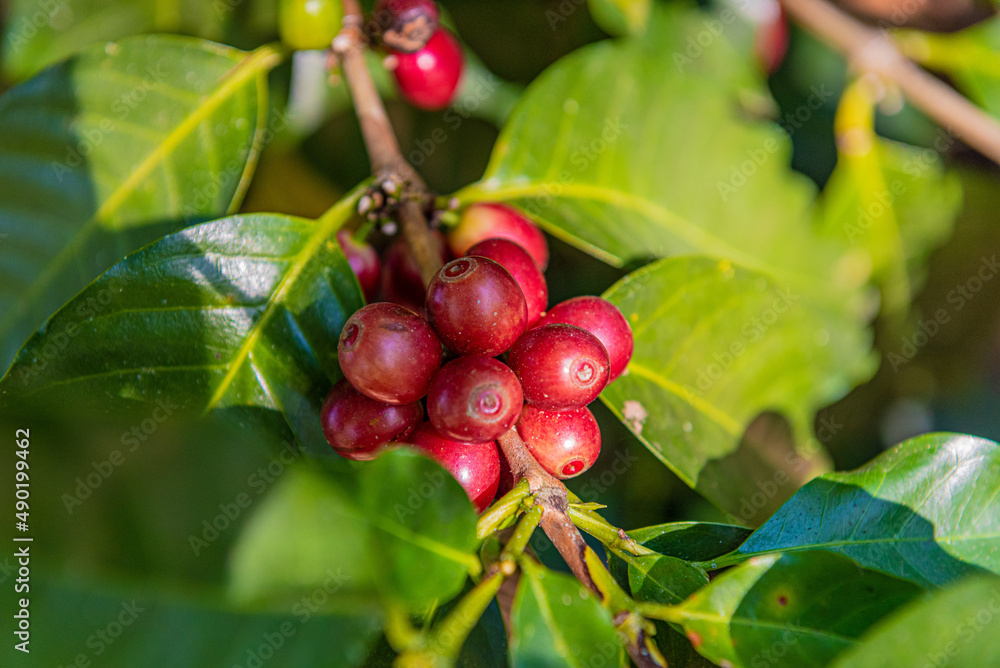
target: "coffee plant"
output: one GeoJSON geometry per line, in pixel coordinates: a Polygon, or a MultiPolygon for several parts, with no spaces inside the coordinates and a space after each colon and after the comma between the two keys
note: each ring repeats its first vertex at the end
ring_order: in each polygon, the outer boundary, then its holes
{"type": "MultiPolygon", "coordinates": [[[[0,421],[13,463],[3,485],[10,550],[2,564],[5,666],[363,666],[980,667],[1000,666],[1000,444],[977,435],[936,431],[926,403],[948,374],[924,359],[946,343],[971,349],[970,321],[996,328],[996,181],[1000,150],[1000,21],[986,3],[841,2],[822,0],[606,0],[456,4],[419,0],[176,0],[12,0],[4,16],[0,110],[0,421]],[[879,422],[885,448],[867,447],[858,424],[873,413],[877,392],[901,395],[879,422]],[[494,75],[504,56],[528,55],[530,74],[494,75]],[[961,221],[983,221],[969,240],[961,221]]],[[[995,420],[996,388],[960,395],[995,420]]]]}

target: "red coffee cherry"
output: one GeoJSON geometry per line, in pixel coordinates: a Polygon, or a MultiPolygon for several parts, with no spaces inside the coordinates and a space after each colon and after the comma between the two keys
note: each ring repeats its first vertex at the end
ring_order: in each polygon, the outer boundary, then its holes
{"type": "Polygon", "coordinates": [[[507,363],[520,380],[525,400],[539,408],[552,411],[569,410],[581,407],[596,399],[609,380],[609,361],[604,347],[595,336],[576,326],[564,324],[550,324],[533,329],[525,333],[510,350],[507,363]]]}
{"type": "Polygon", "coordinates": [[[412,435],[410,439],[414,445],[448,471],[461,485],[478,512],[485,510],[496,496],[500,473],[500,467],[497,447],[493,441],[473,443],[459,442],[445,437],[435,430],[430,423],[423,423],[412,435]]]}
{"type": "Polygon", "coordinates": [[[428,418],[438,432],[447,438],[463,442],[481,442],[494,440],[513,426],[517,419],[523,404],[522,390],[515,375],[506,365],[490,357],[464,356],[456,359],[444,365],[433,378],[427,397],[428,418]]]}
{"type": "Polygon", "coordinates": [[[539,319],[547,307],[548,299],[548,291],[544,275],[527,251],[520,245],[508,239],[492,238],[480,242],[471,247],[466,254],[470,256],[484,257],[495,261],[508,271],[518,284],[525,298],[527,309],[527,327],[531,328],[539,319]]]}
{"type": "Polygon", "coordinates": [[[465,255],[470,247],[488,238],[506,238],[522,246],[532,257],[543,272],[547,267],[549,255],[548,246],[544,235],[534,223],[512,207],[496,203],[478,203],[470,206],[463,212],[460,222],[448,233],[448,243],[455,256],[465,255]]]}
{"type": "Polygon", "coordinates": [[[343,457],[359,461],[374,459],[390,442],[406,439],[423,420],[423,409],[419,403],[393,405],[371,399],[360,393],[345,379],[337,383],[325,398],[321,411],[321,423],[323,431],[332,448],[343,457]]]}
{"type": "Polygon", "coordinates": [[[356,389],[370,398],[388,403],[401,404],[411,403],[418,400],[426,394],[432,378],[441,365],[443,353],[440,341],[427,321],[420,316],[398,305],[385,302],[379,302],[362,307],[348,319],[341,333],[338,345],[338,358],[343,373],[356,389]]]}
{"type": "Polygon", "coordinates": [[[353,272],[356,276],[366,301],[371,303],[377,296],[381,282],[381,264],[377,251],[369,244],[354,240],[348,230],[339,230],[336,236],[339,244],[353,272]]]}
{"type": "Polygon", "coordinates": [[[423,48],[438,28],[439,14],[436,3],[431,0],[381,0],[376,4],[374,17],[378,24],[383,43],[392,50],[404,53],[413,53],[423,48]]]}
{"type": "Polygon", "coordinates": [[[448,106],[457,92],[464,68],[464,56],[457,40],[448,30],[442,27],[431,36],[424,47],[413,53],[396,53],[396,64],[393,73],[399,91],[403,98],[416,107],[427,110],[439,110],[448,106]]]}
{"type": "Polygon", "coordinates": [[[539,322],[540,325],[559,323],[571,324],[586,330],[598,338],[606,349],[610,362],[610,382],[622,374],[632,356],[634,345],[631,327],[625,317],[615,305],[597,296],[582,296],[567,300],[552,307],[539,322]]]}
{"type": "Polygon", "coordinates": [[[507,350],[526,329],[527,311],[524,295],[514,278],[499,264],[487,258],[463,257],[446,263],[429,283],[425,306],[429,320],[447,348],[460,355],[496,356],[507,350]]]}
{"type": "Polygon", "coordinates": [[[544,469],[557,478],[566,479],[574,477],[589,469],[599,457],[601,445],[600,430],[591,412],[586,407],[570,411],[545,411],[529,404],[523,409],[517,425],[517,431],[536,460],[544,469]]]}

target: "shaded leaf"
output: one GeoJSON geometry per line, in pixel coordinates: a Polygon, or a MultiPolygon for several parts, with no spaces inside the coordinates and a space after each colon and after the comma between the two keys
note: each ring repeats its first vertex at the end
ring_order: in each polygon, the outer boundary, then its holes
{"type": "Polygon", "coordinates": [[[232,15],[232,7],[227,3],[208,3],[197,0],[181,0],[165,4],[135,0],[12,0],[6,18],[2,46],[3,73],[12,80],[21,80],[54,63],[93,45],[144,33],[182,33],[214,39],[221,39],[223,26],[232,15]]]}
{"type": "MultiPolygon", "coordinates": [[[[308,616],[294,610],[272,613],[238,611],[200,590],[194,595],[160,594],[106,586],[99,591],[94,584],[63,583],[35,576],[31,584],[31,651],[29,665],[89,665],[116,668],[143,666],[182,668],[241,665],[306,666],[312,665],[355,666],[362,664],[368,646],[377,639],[381,615],[370,599],[335,599],[327,603],[322,613],[308,616]]],[[[0,662],[8,666],[25,665],[25,656],[9,642],[0,647],[0,662]]]]}
{"type": "Polygon", "coordinates": [[[687,483],[723,509],[735,515],[748,500],[761,492],[758,482],[790,495],[792,478],[820,472],[826,464],[820,445],[810,442],[814,411],[842,396],[872,372],[868,336],[850,316],[760,272],[703,257],[680,257],[661,260],[628,275],[604,294],[631,322],[636,346],[626,373],[604,391],[601,398],[650,451],[687,483]],[[765,480],[732,472],[725,459],[738,451],[745,428],[764,410],[780,410],[791,422],[801,450],[776,453],[752,452],[769,474],[765,480]]]}
{"type": "Polygon", "coordinates": [[[1000,493],[1000,444],[972,436],[952,434],[929,434],[906,441],[853,472],[827,474],[807,484],[731,556],[736,559],[774,551],[788,552],[820,548],[845,554],[862,564],[924,585],[938,585],[984,570],[1000,573],[1000,515],[996,511],[996,501],[1000,493]]]}
{"type": "Polygon", "coordinates": [[[755,667],[762,664],[800,668],[825,665],[837,654],[854,645],[867,628],[899,606],[919,596],[922,590],[915,585],[875,571],[864,570],[847,557],[827,552],[816,551],[798,554],[771,555],[756,558],[722,574],[678,608],[674,620],[682,624],[689,639],[701,654],[715,662],[729,661],[733,666],[755,667]]]}
{"type": "Polygon", "coordinates": [[[710,581],[705,572],[684,560],[667,556],[647,555],[628,559],[628,568],[629,588],[633,596],[638,600],[669,604],[679,603],[710,581]]]}
{"type": "Polygon", "coordinates": [[[738,526],[704,522],[675,522],[636,529],[628,532],[629,536],[641,544],[662,554],[690,561],[707,561],[736,549],[752,532],[748,529],[738,526]]]}
{"type": "Polygon", "coordinates": [[[188,410],[228,409],[239,416],[265,415],[276,443],[293,435],[302,449],[318,455],[333,456],[320,428],[319,410],[323,397],[340,373],[336,356],[337,337],[345,319],[363,304],[357,282],[333,235],[353,211],[358,192],[352,193],[319,222],[274,215],[237,216],[193,227],[168,237],[124,259],[61,309],[26,345],[0,385],[4,401],[61,402],[66,406],[94,404],[107,410],[149,405],[166,396],[188,410]]]}
{"type": "Polygon", "coordinates": [[[1000,580],[993,578],[972,578],[955,584],[944,590],[909,604],[883,620],[862,638],[862,643],[841,655],[833,665],[837,668],[880,668],[886,665],[886,658],[891,656],[894,665],[919,666],[932,664],[952,668],[977,668],[1000,665],[1000,646],[996,641],[1000,628],[1000,580]]]}
{"type": "Polygon", "coordinates": [[[884,314],[904,315],[915,293],[923,283],[924,264],[930,252],[948,237],[962,204],[962,186],[955,175],[946,175],[938,152],[888,141],[875,135],[875,101],[865,81],[850,84],[842,96],[836,120],[839,155],[836,167],[822,194],[822,223],[827,233],[843,240],[864,257],[858,261],[871,265],[874,279],[882,289],[884,314]]]}
{"type": "Polygon", "coordinates": [[[235,210],[250,180],[267,116],[267,73],[281,58],[270,48],[248,53],[198,40],[173,36],[142,36],[92,48],[16,87],[0,98],[0,165],[0,236],[5,250],[0,258],[0,309],[0,365],[5,369],[26,337],[71,296],[127,252],[152,239],[140,229],[151,223],[184,219],[189,223],[235,210]]]}
{"type": "Polygon", "coordinates": [[[523,560],[522,573],[511,611],[511,657],[514,668],[562,667],[569,666],[576,668],[598,665],[619,665],[623,651],[609,613],[575,578],[548,570],[530,560],[523,560]]]}

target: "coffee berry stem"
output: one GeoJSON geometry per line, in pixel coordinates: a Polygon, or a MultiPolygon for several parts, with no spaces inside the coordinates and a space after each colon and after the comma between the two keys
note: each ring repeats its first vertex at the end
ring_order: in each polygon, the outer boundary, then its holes
{"type": "Polygon", "coordinates": [[[521,510],[524,504],[524,500],[529,496],[530,492],[527,480],[522,479],[510,491],[484,511],[477,523],[477,538],[482,540],[491,535],[513,516],[521,510]]]}
{"type": "Polygon", "coordinates": [[[652,555],[658,553],[643,546],[627,535],[622,529],[616,528],[595,512],[583,508],[571,503],[568,508],[568,516],[578,528],[593,536],[614,552],[624,552],[636,556],[652,555]]]}

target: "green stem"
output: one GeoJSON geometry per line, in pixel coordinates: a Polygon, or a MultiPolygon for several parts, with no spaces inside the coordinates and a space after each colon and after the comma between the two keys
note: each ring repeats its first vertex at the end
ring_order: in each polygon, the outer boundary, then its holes
{"type": "Polygon", "coordinates": [[[402,652],[419,645],[421,640],[421,634],[412,625],[407,610],[402,606],[390,603],[386,605],[386,620],[384,631],[389,644],[398,652],[402,652]]]}
{"type": "Polygon", "coordinates": [[[456,659],[466,639],[490,603],[495,597],[504,580],[504,573],[496,572],[480,582],[464,596],[461,600],[433,630],[427,646],[432,653],[452,661],[456,659]]]}
{"type": "Polygon", "coordinates": [[[644,547],[631,538],[623,531],[610,524],[602,517],[594,512],[576,505],[570,505],[568,509],[569,517],[577,527],[593,536],[614,551],[626,552],[636,556],[652,555],[657,554],[654,550],[644,547]]]}
{"type": "Polygon", "coordinates": [[[535,505],[520,520],[516,529],[502,551],[499,559],[501,563],[514,560],[523,553],[531,537],[541,520],[544,510],[541,505],[535,505]]]}
{"type": "Polygon", "coordinates": [[[493,533],[522,507],[523,500],[530,494],[528,480],[521,480],[506,494],[500,500],[496,502],[481,515],[477,523],[477,537],[482,540],[493,533]]]}
{"type": "Polygon", "coordinates": [[[679,624],[689,619],[689,615],[685,614],[679,606],[674,606],[649,602],[638,602],[637,607],[638,611],[643,617],[653,619],[679,624]]]}

